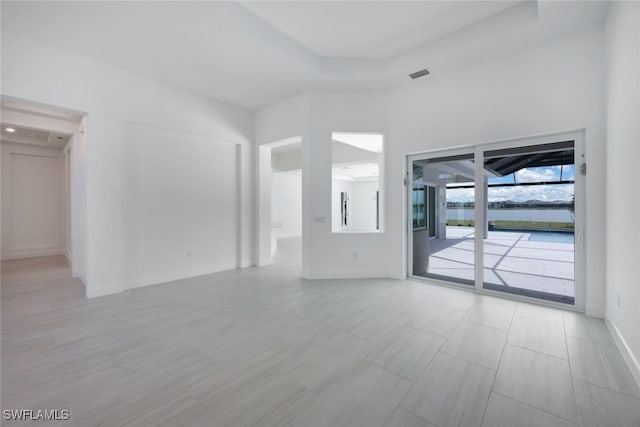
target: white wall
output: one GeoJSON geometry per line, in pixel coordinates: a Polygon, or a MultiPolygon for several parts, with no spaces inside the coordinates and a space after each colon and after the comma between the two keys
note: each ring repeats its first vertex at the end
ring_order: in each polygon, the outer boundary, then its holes
{"type": "Polygon", "coordinates": [[[602,201],[605,185],[603,32],[601,28],[594,28],[522,52],[441,75],[437,72],[391,93],[339,93],[311,92],[258,112],[257,133],[276,137],[305,133],[305,122],[309,131],[302,150],[303,176],[303,276],[311,278],[336,277],[404,277],[404,188],[403,183],[405,154],[433,149],[473,144],[571,129],[586,129],[586,160],[589,165],[586,180],[586,275],[587,279],[586,312],[599,317],[604,314],[604,239],[605,207],[602,201]],[[381,183],[384,231],[379,233],[331,233],[331,151],[330,136],[332,131],[377,132],[385,134],[386,159],[382,162],[384,179],[381,183]]]}
{"type": "MultiPolygon", "coordinates": [[[[191,94],[181,90],[3,31],[2,36],[2,91],[4,95],[72,109],[88,113],[84,160],[86,167],[86,229],[79,231],[75,239],[86,242],[86,265],[87,295],[91,297],[120,291],[127,286],[174,279],[183,275],[229,267],[228,261],[239,252],[239,265],[246,266],[252,264],[253,244],[252,144],[254,115],[246,110],[191,94]],[[188,240],[180,242],[180,252],[174,256],[150,252],[142,272],[132,272],[130,247],[138,244],[129,233],[132,198],[129,179],[139,167],[153,168],[148,177],[162,176],[163,170],[173,170],[173,156],[166,154],[149,162],[140,151],[131,150],[132,136],[140,138],[136,143],[146,147],[153,146],[156,135],[169,140],[176,151],[193,146],[196,141],[214,141],[216,145],[199,152],[211,160],[210,168],[217,169],[230,160],[230,153],[217,160],[214,156],[225,143],[239,150],[239,192],[234,180],[225,193],[238,199],[240,228],[236,221],[226,224],[231,231],[238,229],[239,236],[222,236],[213,243],[230,249],[221,258],[204,256],[212,233],[202,231],[200,222],[187,231],[180,223],[167,222],[185,232],[188,240]],[[187,247],[196,248],[188,265],[182,251],[187,247]],[[135,133],[136,126],[149,130],[135,133]]],[[[162,198],[166,200],[182,200],[185,192],[197,194],[216,193],[216,184],[211,182],[211,176],[199,166],[198,175],[165,189],[162,198]]],[[[136,213],[144,221],[159,213],[151,205],[136,213]]],[[[166,233],[166,229],[153,229],[148,242],[163,240],[155,233],[166,233]]],[[[160,190],[161,186],[152,186],[152,190],[160,190]]],[[[212,216],[212,227],[217,220],[212,216]]],[[[76,203],[84,202],[76,198],[76,203]]]]}
{"type": "Polygon", "coordinates": [[[623,341],[622,346],[638,382],[640,382],[640,268],[640,224],[636,221],[640,210],[640,182],[637,163],[640,156],[640,3],[617,3],[612,6],[606,23],[607,87],[607,177],[606,196],[607,220],[606,259],[607,269],[606,319],[623,341]]]}
{"type": "Polygon", "coordinates": [[[272,174],[271,201],[271,223],[279,226],[274,229],[277,238],[301,236],[302,230],[302,175],[297,173],[277,172],[272,174]]]}
{"type": "Polygon", "coordinates": [[[271,158],[272,156],[272,170],[278,172],[301,170],[302,165],[301,160],[301,149],[282,153],[272,153],[271,158]]]}
{"type": "MultiPolygon", "coordinates": [[[[303,176],[308,176],[309,181],[303,183],[303,203],[307,200],[309,213],[303,216],[303,229],[310,242],[303,245],[303,276],[309,278],[366,277],[385,277],[389,275],[387,236],[384,232],[358,233],[333,233],[331,224],[332,220],[332,132],[355,132],[387,134],[387,95],[379,93],[359,93],[311,92],[309,96],[310,109],[309,144],[303,144],[303,176]],[[309,262],[305,264],[304,259],[306,253],[309,262]],[[305,194],[312,195],[305,200],[305,194]],[[304,227],[306,221],[308,230],[304,227]]],[[[381,222],[383,229],[385,222],[384,212],[388,204],[385,196],[385,180],[380,184],[381,198],[381,222]]],[[[385,173],[385,156],[381,155],[380,174],[386,181],[389,177],[385,173]]],[[[389,146],[385,137],[385,148],[389,146]]]]}
{"type": "Polygon", "coordinates": [[[366,181],[353,181],[352,186],[352,195],[351,204],[352,216],[351,229],[358,231],[376,231],[376,193],[379,189],[379,185],[377,180],[368,180],[366,181]]]}
{"type": "Polygon", "coordinates": [[[2,238],[2,259],[8,259],[52,255],[61,255],[65,253],[66,218],[65,213],[64,162],[61,150],[57,150],[23,145],[2,143],[2,226],[4,231],[2,238]]]}
{"type": "Polygon", "coordinates": [[[184,134],[136,124],[127,124],[124,131],[127,147],[124,160],[126,173],[123,191],[124,229],[127,237],[124,248],[125,288],[142,286],[179,278],[235,268],[240,264],[238,234],[240,230],[238,197],[239,185],[238,151],[236,145],[218,142],[208,138],[184,134]]]}
{"type": "Polygon", "coordinates": [[[379,189],[379,184],[377,180],[350,180],[333,177],[332,182],[331,207],[332,207],[331,218],[333,232],[345,231],[372,232],[376,230],[376,193],[379,189]],[[341,192],[346,192],[348,195],[348,223],[346,227],[342,227],[341,222],[341,192]]]}

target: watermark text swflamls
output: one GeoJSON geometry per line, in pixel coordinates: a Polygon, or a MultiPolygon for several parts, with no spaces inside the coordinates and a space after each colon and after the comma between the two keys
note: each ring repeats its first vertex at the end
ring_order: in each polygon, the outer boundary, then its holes
{"type": "Polygon", "coordinates": [[[69,410],[65,409],[60,410],[56,409],[43,409],[39,410],[25,409],[21,409],[17,410],[13,409],[5,409],[3,412],[3,419],[6,421],[65,421],[70,419],[70,415],[69,410]]]}

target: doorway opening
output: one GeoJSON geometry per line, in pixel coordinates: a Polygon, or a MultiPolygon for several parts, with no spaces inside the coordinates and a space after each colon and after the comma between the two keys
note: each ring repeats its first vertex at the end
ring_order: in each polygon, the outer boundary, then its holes
{"type": "Polygon", "coordinates": [[[8,287],[23,274],[32,274],[37,271],[56,271],[51,276],[60,279],[63,273],[70,279],[74,277],[79,279],[80,288],[86,279],[83,230],[84,206],[84,154],[86,117],[83,113],[2,96],[1,101],[2,116],[1,131],[2,159],[2,253],[3,278],[8,287]]]}
{"type": "Polygon", "coordinates": [[[584,178],[579,169],[584,159],[582,133],[567,134],[509,141],[455,150],[419,154],[408,157],[410,230],[408,237],[408,274],[413,277],[438,279],[483,291],[505,293],[583,308],[584,282],[584,248],[582,242],[584,194],[584,178]]]}
{"type": "Polygon", "coordinates": [[[294,137],[260,146],[260,189],[261,193],[260,206],[260,228],[261,241],[259,245],[260,255],[260,265],[273,265],[300,273],[302,265],[302,138],[294,137]]]}

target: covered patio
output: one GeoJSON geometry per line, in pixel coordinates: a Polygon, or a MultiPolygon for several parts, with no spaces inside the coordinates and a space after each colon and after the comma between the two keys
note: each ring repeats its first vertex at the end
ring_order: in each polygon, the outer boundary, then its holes
{"type": "MultiPolygon", "coordinates": [[[[536,232],[496,231],[489,231],[484,245],[484,277],[485,287],[516,293],[526,293],[548,298],[572,302],[575,295],[574,280],[574,245],[571,241],[572,234],[559,234],[558,238],[553,238],[553,234],[536,232]]],[[[429,241],[428,261],[425,276],[450,278],[473,282],[474,278],[474,231],[473,227],[447,226],[446,239],[436,239],[429,241]]]]}

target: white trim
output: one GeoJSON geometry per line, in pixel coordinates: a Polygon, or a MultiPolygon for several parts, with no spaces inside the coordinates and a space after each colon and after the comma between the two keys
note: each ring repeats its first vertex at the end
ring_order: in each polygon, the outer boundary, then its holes
{"type": "Polygon", "coordinates": [[[12,260],[43,257],[48,256],[66,255],[64,251],[58,248],[50,247],[46,247],[42,248],[34,248],[14,249],[10,249],[8,254],[3,254],[2,260],[12,260]]]}
{"type": "Polygon", "coordinates": [[[586,133],[586,128],[574,128],[572,129],[562,130],[545,133],[535,134],[527,136],[522,136],[510,138],[504,138],[496,140],[486,141],[470,144],[461,144],[456,146],[435,148],[427,151],[416,151],[405,154],[407,157],[412,156],[419,156],[427,154],[433,154],[429,157],[440,157],[442,152],[446,152],[470,150],[473,151],[477,145],[488,146],[491,144],[498,144],[508,142],[512,142],[530,139],[549,138],[553,138],[559,135],[566,135],[571,134],[586,133]]]}
{"type": "Polygon", "coordinates": [[[76,278],[76,279],[80,280],[85,287],[86,289],[86,278],[79,272],[72,269],[72,278],[76,278]]]}
{"type": "Polygon", "coordinates": [[[232,270],[237,268],[236,263],[229,263],[216,266],[212,266],[194,270],[169,273],[153,276],[149,276],[141,278],[124,281],[123,290],[126,290],[155,285],[206,275],[224,271],[232,270]]]}
{"type": "Polygon", "coordinates": [[[477,292],[484,290],[484,263],[485,225],[487,221],[485,207],[487,204],[488,194],[485,194],[485,182],[484,151],[483,147],[479,145],[475,147],[474,158],[474,216],[474,231],[475,235],[474,242],[474,286],[477,292]]]}
{"type": "Polygon", "coordinates": [[[272,258],[270,257],[261,257],[259,260],[258,265],[256,266],[260,267],[267,266],[272,264],[272,258]]]}
{"type": "Polygon", "coordinates": [[[601,319],[605,318],[604,308],[600,306],[596,304],[597,305],[591,305],[587,304],[585,307],[584,311],[586,316],[593,317],[601,319]]]}
{"type": "Polygon", "coordinates": [[[119,293],[123,292],[121,286],[115,285],[111,285],[100,287],[86,287],[85,283],[85,294],[86,298],[90,299],[98,297],[110,295],[119,293]]]}
{"type": "MultiPolygon", "coordinates": [[[[124,291],[144,287],[162,284],[175,281],[192,278],[225,271],[233,270],[237,268],[236,264],[228,264],[213,266],[195,270],[176,272],[155,276],[151,276],[125,281],[122,286],[116,284],[95,288],[86,288],[86,298],[93,298],[113,294],[120,293],[124,291]]],[[[86,285],[84,278],[78,277],[82,282],[86,285]]],[[[77,273],[73,273],[75,278],[77,273]]]]}
{"type": "Polygon", "coordinates": [[[473,293],[485,295],[527,303],[540,305],[573,312],[583,313],[583,311],[573,305],[547,300],[535,298],[517,294],[485,289],[477,290],[473,284],[466,284],[429,277],[415,276],[410,275],[405,279],[408,280],[425,283],[430,285],[446,287],[465,291],[473,293]]]}
{"type": "Polygon", "coordinates": [[[640,387],[640,361],[633,353],[620,332],[612,321],[605,315],[605,323],[611,334],[618,349],[622,355],[636,382],[640,387]]]}
{"type": "Polygon", "coordinates": [[[311,280],[330,280],[353,279],[396,279],[386,271],[373,272],[371,271],[357,271],[341,272],[327,271],[325,272],[314,272],[308,275],[303,274],[303,278],[311,280]]]}

